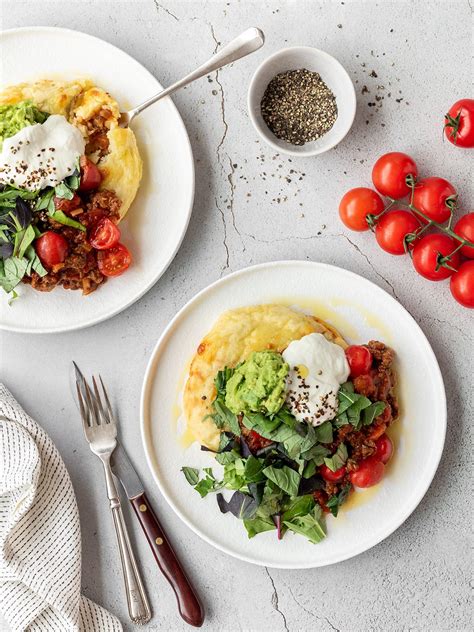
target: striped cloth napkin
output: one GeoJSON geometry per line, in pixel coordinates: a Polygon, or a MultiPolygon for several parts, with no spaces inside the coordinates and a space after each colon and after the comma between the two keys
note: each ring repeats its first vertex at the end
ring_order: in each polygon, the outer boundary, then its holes
{"type": "Polygon", "coordinates": [[[122,627],[118,620],[104,609],[80,594],[81,570],[81,545],[79,515],[73,488],[66,468],[55,446],[43,430],[25,413],[6,388],[0,383],[0,612],[12,631],[71,632],[120,632],[122,627]]]}

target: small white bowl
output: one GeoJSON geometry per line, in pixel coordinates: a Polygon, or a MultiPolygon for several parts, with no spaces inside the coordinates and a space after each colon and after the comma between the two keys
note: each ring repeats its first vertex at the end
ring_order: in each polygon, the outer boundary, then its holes
{"type": "Polygon", "coordinates": [[[312,47],[301,46],[282,49],[265,60],[257,69],[251,81],[248,92],[248,106],[250,118],[259,135],[272,147],[279,152],[295,156],[310,156],[324,153],[338,144],[348,133],[353,123],[356,111],[356,96],[353,84],[346,70],[337,60],[327,53],[312,47]],[[283,72],[302,68],[319,73],[322,79],[335,95],[338,112],[336,121],[331,129],[319,139],[300,146],[278,139],[270,130],[263,119],[261,112],[261,101],[268,84],[275,75],[283,72]]]}

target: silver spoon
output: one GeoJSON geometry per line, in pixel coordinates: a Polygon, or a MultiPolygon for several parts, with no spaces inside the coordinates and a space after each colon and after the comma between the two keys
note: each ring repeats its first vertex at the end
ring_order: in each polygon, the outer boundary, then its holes
{"type": "Polygon", "coordinates": [[[259,49],[264,43],[264,34],[260,29],[253,27],[246,30],[195,70],[183,78],[141,104],[129,111],[121,113],[119,120],[119,126],[123,128],[128,127],[134,118],[145,109],[159,100],[172,94],[179,89],[204,76],[252,53],[259,49]]]}

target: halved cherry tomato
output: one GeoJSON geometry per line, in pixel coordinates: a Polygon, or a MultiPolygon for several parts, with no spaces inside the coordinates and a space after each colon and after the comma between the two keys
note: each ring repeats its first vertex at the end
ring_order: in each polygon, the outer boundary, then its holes
{"type": "Polygon", "coordinates": [[[373,168],[372,175],[372,179],[375,187],[381,194],[394,199],[399,199],[408,195],[412,189],[407,185],[406,179],[409,175],[414,179],[416,179],[418,172],[416,164],[410,156],[401,152],[390,152],[380,157],[376,162],[373,168]]]}
{"type": "Polygon", "coordinates": [[[79,187],[79,191],[90,191],[98,188],[102,180],[102,176],[97,166],[84,156],[81,156],[80,160],[81,174],[81,179],[79,187]]]}
{"type": "Polygon", "coordinates": [[[333,471],[328,467],[324,464],[320,466],[320,473],[323,479],[329,482],[333,482],[333,483],[341,481],[343,479],[346,472],[346,467],[344,466],[335,471],[333,471]]]}
{"type": "MultiPolygon", "coordinates": [[[[414,233],[420,228],[420,223],[412,213],[404,210],[392,210],[383,215],[377,223],[375,230],[376,239],[380,247],[385,251],[394,255],[402,255],[406,253],[405,246],[405,237],[407,234],[414,233]]],[[[412,248],[412,242],[406,246],[412,248]]]]}
{"type": "Polygon", "coordinates": [[[122,243],[118,243],[110,249],[104,250],[100,250],[97,256],[98,260],[98,267],[101,273],[105,276],[119,276],[130,266],[132,259],[129,251],[122,243]]]}
{"type": "Polygon", "coordinates": [[[101,250],[109,249],[118,243],[121,235],[120,230],[109,218],[104,217],[94,224],[90,230],[88,236],[89,243],[96,249],[101,250]]]}
{"type": "Polygon", "coordinates": [[[56,196],[54,198],[54,203],[56,210],[61,210],[66,213],[76,209],[81,206],[82,202],[79,196],[75,192],[71,200],[69,200],[64,198],[60,198],[56,196]]]}
{"type": "MultiPolygon", "coordinates": [[[[474,212],[472,212],[462,216],[459,220],[455,226],[454,231],[456,234],[473,243],[474,243],[474,212]]],[[[460,251],[466,258],[474,259],[474,247],[467,246],[463,246],[460,251]]]]}
{"type": "Polygon", "coordinates": [[[53,231],[48,231],[35,240],[34,245],[37,254],[42,263],[46,268],[50,268],[64,261],[68,252],[68,242],[63,236],[53,231]]]}
{"type": "Polygon", "coordinates": [[[379,483],[383,477],[385,469],[385,465],[380,460],[373,456],[363,459],[359,464],[358,469],[350,473],[350,479],[353,485],[361,488],[365,488],[373,486],[379,483]]]}
{"type": "Polygon", "coordinates": [[[463,263],[457,272],[452,275],[450,282],[450,286],[451,292],[456,301],[465,307],[470,308],[474,308],[474,261],[470,260],[463,263]]]}
{"type": "Polygon", "coordinates": [[[452,106],[445,118],[445,132],[446,136],[450,142],[457,146],[465,148],[470,148],[474,147],[474,99],[461,99],[452,106]]]}
{"type": "Polygon", "coordinates": [[[386,464],[392,456],[393,450],[393,444],[389,437],[385,434],[384,434],[378,438],[375,443],[376,451],[374,455],[376,459],[380,460],[382,463],[386,464]]]}
{"type": "Polygon", "coordinates": [[[370,229],[366,219],[366,215],[370,214],[377,215],[382,212],[384,205],[383,201],[379,195],[371,189],[366,187],[357,187],[347,192],[341,200],[339,207],[340,218],[345,225],[352,230],[357,231],[364,231],[370,229]]]}
{"type": "Polygon", "coordinates": [[[359,345],[350,345],[345,351],[350,370],[350,375],[354,378],[364,374],[368,374],[372,365],[373,358],[371,352],[367,347],[359,345]]]}
{"type": "MultiPolygon", "coordinates": [[[[452,211],[456,207],[457,193],[453,186],[447,180],[437,177],[429,177],[419,181],[416,185],[413,200],[413,205],[432,220],[442,224],[450,218],[452,211]]],[[[424,218],[420,217],[420,221],[426,224],[427,222],[424,218]]]]}
{"type": "MultiPolygon", "coordinates": [[[[454,270],[440,266],[438,261],[439,257],[444,257],[451,254],[457,246],[455,240],[445,234],[437,233],[433,233],[422,238],[414,246],[412,255],[413,264],[417,272],[422,276],[433,281],[438,281],[446,279],[453,274],[454,270]]],[[[455,252],[449,260],[448,265],[456,270],[459,266],[460,259],[459,252],[455,252]]]]}

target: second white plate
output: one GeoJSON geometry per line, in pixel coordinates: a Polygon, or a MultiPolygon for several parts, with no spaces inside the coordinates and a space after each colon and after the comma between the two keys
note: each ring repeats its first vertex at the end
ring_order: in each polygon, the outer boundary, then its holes
{"type": "Polygon", "coordinates": [[[142,437],[149,466],[161,491],[173,509],[190,528],[205,540],[226,553],[255,564],[284,568],[309,568],[331,564],[354,556],[370,548],[385,538],[401,525],[417,506],[431,483],[441,456],[446,432],[446,404],[444,386],[439,367],[431,347],[418,325],[403,307],[379,287],[351,272],[325,264],[293,261],[265,264],[245,269],[214,283],[194,297],[176,316],[158,341],[148,366],[142,391],[141,410],[142,437]],[[381,484],[368,490],[355,492],[337,518],[327,517],[327,538],[318,545],[309,544],[303,537],[289,533],[279,542],[274,532],[266,532],[249,540],[241,522],[230,515],[221,515],[213,494],[202,500],[180,472],[181,466],[212,467],[215,459],[196,444],[186,447],[178,438],[176,404],[186,376],[186,369],[200,341],[223,311],[240,306],[270,302],[290,304],[317,315],[335,326],[350,343],[359,343],[378,338],[393,347],[397,355],[397,368],[400,378],[399,392],[402,414],[391,435],[395,443],[395,453],[381,484]]]}

